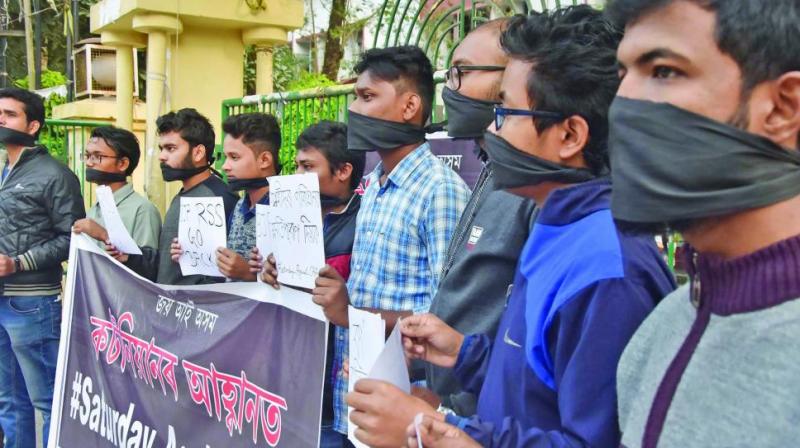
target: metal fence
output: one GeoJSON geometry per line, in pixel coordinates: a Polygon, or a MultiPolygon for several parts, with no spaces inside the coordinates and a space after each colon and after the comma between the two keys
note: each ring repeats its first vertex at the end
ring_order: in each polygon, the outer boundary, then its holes
{"type": "MultiPolygon", "coordinates": [[[[281,166],[293,168],[295,152],[294,144],[301,132],[307,127],[322,120],[332,120],[346,123],[348,119],[348,107],[354,99],[354,84],[341,85],[295,92],[256,95],[222,101],[222,122],[231,116],[251,112],[262,112],[274,115],[280,123],[282,143],[280,154],[281,166]]],[[[444,109],[441,105],[437,94],[434,99],[432,122],[441,122],[446,118],[444,109]]],[[[217,150],[216,165],[218,169],[224,162],[224,156],[221,152],[222,135],[217,150]]],[[[444,74],[436,73],[435,80],[438,85],[444,81],[444,74]]]]}
{"type": "Polygon", "coordinates": [[[69,166],[71,170],[75,173],[80,181],[82,195],[87,209],[94,204],[94,190],[85,182],[85,167],[80,158],[80,154],[84,149],[92,130],[96,127],[109,124],[101,121],[47,119],[46,124],[39,137],[39,142],[46,146],[52,155],[69,166]]]}

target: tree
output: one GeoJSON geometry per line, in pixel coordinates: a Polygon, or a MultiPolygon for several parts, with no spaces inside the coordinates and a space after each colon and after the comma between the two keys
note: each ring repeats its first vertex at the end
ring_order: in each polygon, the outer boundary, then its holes
{"type": "Polygon", "coordinates": [[[327,32],[325,36],[325,46],[322,73],[332,80],[337,80],[341,61],[343,56],[344,24],[347,11],[347,0],[332,0],[327,32]]]}

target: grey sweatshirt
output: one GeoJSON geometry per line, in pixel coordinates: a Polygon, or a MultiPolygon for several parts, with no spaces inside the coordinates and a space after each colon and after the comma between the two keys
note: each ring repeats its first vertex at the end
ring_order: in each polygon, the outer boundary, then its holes
{"type": "Polygon", "coordinates": [[[800,287],[800,237],[795,237],[743,257],[728,261],[706,256],[695,256],[690,268],[692,283],[669,295],[640,327],[626,348],[618,367],[617,378],[619,415],[623,447],[787,447],[800,445],[800,287]]]}

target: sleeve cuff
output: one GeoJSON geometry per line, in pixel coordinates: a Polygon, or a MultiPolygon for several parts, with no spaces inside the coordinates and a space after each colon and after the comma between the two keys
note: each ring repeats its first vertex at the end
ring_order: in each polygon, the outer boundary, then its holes
{"type": "Polygon", "coordinates": [[[34,259],[30,252],[27,252],[17,256],[20,261],[19,265],[22,272],[27,271],[31,271],[36,270],[36,264],[34,259]]]}
{"type": "Polygon", "coordinates": [[[449,414],[445,416],[445,421],[449,424],[457,427],[461,430],[465,430],[464,429],[468,421],[468,419],[453,414],[449,414]]]}

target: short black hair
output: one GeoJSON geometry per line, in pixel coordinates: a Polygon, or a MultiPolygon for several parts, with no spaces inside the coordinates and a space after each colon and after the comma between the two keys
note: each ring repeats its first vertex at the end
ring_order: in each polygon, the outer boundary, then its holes
{"type": "Polygon", "coordinates": [[[298,151],[313,148],[319,150],[329,163],[332,174],[346,164],[351,164],[352,170],[350,181],[350,186],[353,191],[358,187],[364,173],[366,156],[364,151],[348,151],[347,146],[347,129],[346,124],[324,120],[310,126],[303,131],[298,138],[295,145],[298,151]]]}
{"type": "MultiPolygon", "coordinates": [[[[800,3],[796,0],[688,0],[707,10],[716,14],[716,24],[714,32],[716,43],[721,52],[730,56],[739,65],[743,79],[743,97],[747,97],[752,88],[763,82],[775,79],[788,72],[800,70],[800,46],[797,42],[797,37],[800,33],[800,3]]],[[[645,15],[671,5],[676,0],[610,0],[606,9],[608,15],[616,23],[622,27],[632,24],[645,15]]]]}
{"type": "Polygon", "coordinates": [[[215,132],[208,118],[199,113],[196,109],[190,108],[185,108],[174,112],[170,112],[158,118],[156,122],[159,135],[174,132],[179,133],[182,139],[186,140],[192,148],[202,144],[206,150],[206,158],[210,165],[214,160],[215,138],[215,132]]]}
{"type": "Polygon", "coordinates": [[[431,115],[434,93],[433,69],[430,61],[423,51],[417,46],[397,46],[393,47],[370,49],[363,53],[354,70],[359,75],[368,71],[370,75],[387,82],[395,82],[401,79],[407,82],[422,98],[423,124],[427,123],[431,115]]]}
{"type": "MultiPolygon", "coordinates": [[[[567,116],[579,115],[587,121],[590,133],[589,140],[583,150],[583,157],[589,169],[597,175],[609,170],[607,142],[608,138],[608,112],[620,83],[616,55],[616,51],[622,36],[621,31],[605,18],[601,12],[587,5],[580,5],[527,16],[517,16],[512,18],[501,38],[501,45],[512,58],[535,63],[528,77],[527,90],[529,99],[536,109],[557,112],[567,116]]],[[[536,118],[535,123],[537,130],[541,132],[563,120],[536,118]]]]}
{"type": "Polygon", "coordinates": [[[278,122],[273,115],[265,113],[256,112],[231,116],[225,120],[222,127],[225,133],[236,139],[241,138],[244,144],[250,147],[258,154],[268,150],[271,154],[277,175],[281,170],[281,165],[279,152],[281,145],[281,134],[278,122]]]}
{"type": "Polygon", "coordinates": [[[37,121],[41,125],[33,137],[38,137],[45,124],[45,111],[44,102],[41,96],[33,92],[15,87],[9,87],[0,89],[0,98],[10,98],[21,102],[26,116],[27,122],[37,121]]]}
{"type": "Polygon", "coordinates": [[[125,129],[115,127],[110,126],[100,126],[93,129],[91,133],[91,138],[101,138],[115,152],[118,157],[124,157],[129,159],[129,166],[125,174],[130,176],[138,165],[141,153],[138,139],[133,133],[125,129]]]}

